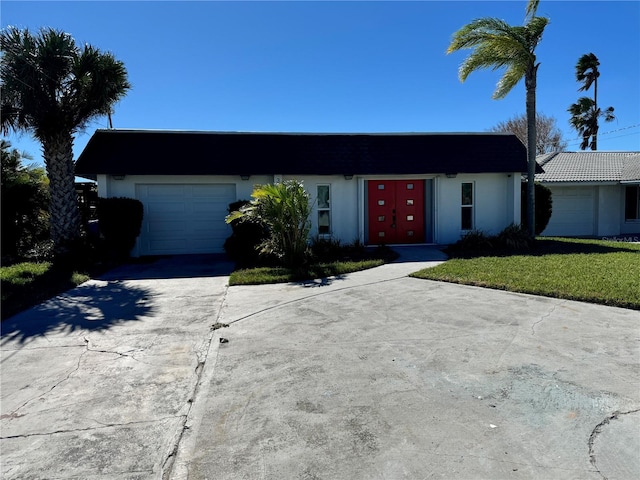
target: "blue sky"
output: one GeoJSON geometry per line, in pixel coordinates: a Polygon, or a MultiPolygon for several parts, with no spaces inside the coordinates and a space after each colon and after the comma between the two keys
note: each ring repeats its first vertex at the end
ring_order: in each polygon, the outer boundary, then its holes
{"type": "MultiPolygon", "coordinates": [[[[2,0],[1,24],[36,30],[45,25],[67,31],[80,43],[87,42],[102,50],[109,51],[125,63],[133,89],[116,107],[113,122],[115,128],[241,131],[336,132],[456,132],[485,131],[501,121],[525,112],[525,90],[522,82],[503,101],[490,98],[501,73],[492,71],[474,72],[464,84],[458,81],[457,69],[468,52],[444,53],[455,31],[477,17],[494,16],[513,24],[523,24],[526,1],[300,2],[129,2],[35,2],[2,0]]],[[[580,55],[592,52],[600,59],[599,105],[615,107],[616,121],[600,125],[599,150],[640,150],[640,1],[564,1],[542,0],[537,13],[551,19],[537,52],[539,63],[537,99],[538,111],[555,117],[572,151],[578,149],[579,140],[568,124],[567,107],[580,96],[573,69],[580,55]]],[[[12,145],[31,154],[36,161],[41,161],[39,145],[26,134],[9,136],[12,145]]],[[[107,118],[98,119],[77,135],[74,150],[77,157],[96,128],[107,128],[107,118]]]]}

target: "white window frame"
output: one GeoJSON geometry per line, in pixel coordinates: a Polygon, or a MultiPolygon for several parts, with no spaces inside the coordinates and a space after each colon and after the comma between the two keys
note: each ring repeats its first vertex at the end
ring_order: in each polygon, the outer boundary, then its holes
{"type": "Polygon", "coordinates": [[[317,211],[316,216],[317,220],[318,236],[325,237],[332,235],[332,223],[331,200],[331,184],[316,184],[317,211]],[[329,220],[328,232],[321,232],[320,217],[321,212],[327,212],[329,220]],[[327,200],[328,206],[326,207],[320,207],[320,193],[319,191],[321,187],[326,187],[328,192],[328,196],[327,200]]]}
{"type": "Polygon", "coordinates": [[[460,216],[460,227],[462,232],[467,232],[471,231],[475,229],[475,182],[462,182],[460,188],[460,195],[461,193],[460,202],[460,216]],[[463,209],[471,209],[471,228],[463,228],[463,217],[462,215],[463,209]],[[471,185],[471,204],[464,204],[462,196],[463,197],[464,185],[471,185]]]}

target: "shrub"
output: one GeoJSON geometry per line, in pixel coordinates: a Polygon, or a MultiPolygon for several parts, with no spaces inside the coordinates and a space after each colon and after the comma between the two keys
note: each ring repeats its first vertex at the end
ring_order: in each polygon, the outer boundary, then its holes
{"type": "Polygon", "coordinates": [[[99,230],[105,241],[105,245],[108,251],[117,258],[127,258],[135,244],[137,237],[140,235],[144,209],[142,204],[139,200],[121,197],[114,197],[110,198],[98,198],[98,212],[99,230]]]}
{"type": "Polygon", "coordinates": [[[495,244],[497,247],[512,251],[522,251],[529,250],[533,245],[534,240],[530,235],[527,229],[522,225],[512,224],[506,228],[495,237],[495,244]]]}
{"type": "MultiPolygon", "coordinates": [[[[265,259],[260,257],[259,246],[266,239],[268,234],[266,226],[256,218],[238,218],[229,222],[232,229],[232,234],[226,240],[224,244],[224,248],[230,259],[236,262],[237,266],[241,268],[246,268],[266,264],[265,259]]],[[[240,200],[229,204],[228,210],[229,214],[239,210],[250,205],[250,200],[240,200]]]]}
{"type": "Polygon", "coordinates": [[[473,230],[464,234],[461,239],[449,248],[460,253],[470,252],[474,252],[493,249],[492,239],[480,230],[473,230]]]}
{"type": "MultiPolygon", "coordinates": [[[[541,234],[547,226],[552,214],[552,193],[550,189],[539,183],[535,183],[535,235],[541,234]]],[[[526,225],[528,208],[527,203],[527,183],[523,182],[521,185],[521,218],[522,224],[526,225]]]]}
{"type": "Polygon", "coordinates": [[[231,213],[226,218],[226,222],[231,224],[234,220],[247,219],[254,219],[268,226],[268,237],[260,245],[260,253],[268,255],[276,255],[285,266],[297,268],[305,264],[308,253],[308,239],[311,226],[309,219],[311,212],[311,207],[308,193],[301,182],[294,180],[289,180],[281,183],[262,185],[257,185],[252,194],[253,199],[250,203],[231,213]]]}
{"type": "Polygon", "coordinates": [[[324,262],[333,262],[342,259],[345,255],[347,247],[342,245],[340,239],[316,237],[311,241],[311,253],[314,261],[323,263],[324,262]]]}

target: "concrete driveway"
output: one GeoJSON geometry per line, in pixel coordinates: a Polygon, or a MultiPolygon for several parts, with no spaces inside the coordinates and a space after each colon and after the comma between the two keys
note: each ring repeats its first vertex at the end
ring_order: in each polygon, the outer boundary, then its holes
{"type": "Polygon", "coordinates": [[[173,259],[113,272],[110,279],[85,285],[16,318],[12,323],[35,326],[11,331],[11,324],[2,324],[2,478],[345,479],[456,478],[640,478],[640,312],[407,278],[406,274],[439,259],[437,250],[407,249],[396,263],[334,279],[298,284],[226,288],[225,268],[209,259],[173,259]],[[212,331],[215,322],[230,325],[212,331]]]}

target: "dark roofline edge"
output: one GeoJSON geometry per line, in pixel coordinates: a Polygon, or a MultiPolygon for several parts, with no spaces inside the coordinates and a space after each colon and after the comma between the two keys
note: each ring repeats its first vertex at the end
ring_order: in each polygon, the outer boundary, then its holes
{"type": "Polygon", "coordinates": [[[209,135],[213,134],[228,135],[279,135],[302,136],[423,136],[427,135],[432,136],[440,135],[445,136],[473,135],[484,136],[514,136],[514,134],[506,132],[473,132],[459,131],[455,132],[451,131],[443,132],[419,132],[421,131],[399,132],[301,132],[263,131],[230,131],[208,130],[191,130],[169,129],[139,129],[116,128],[112,129],[96,129],[93,133],[152,133],[165,134],[169,133],[182,134],[198,134],[209,135]]]}

